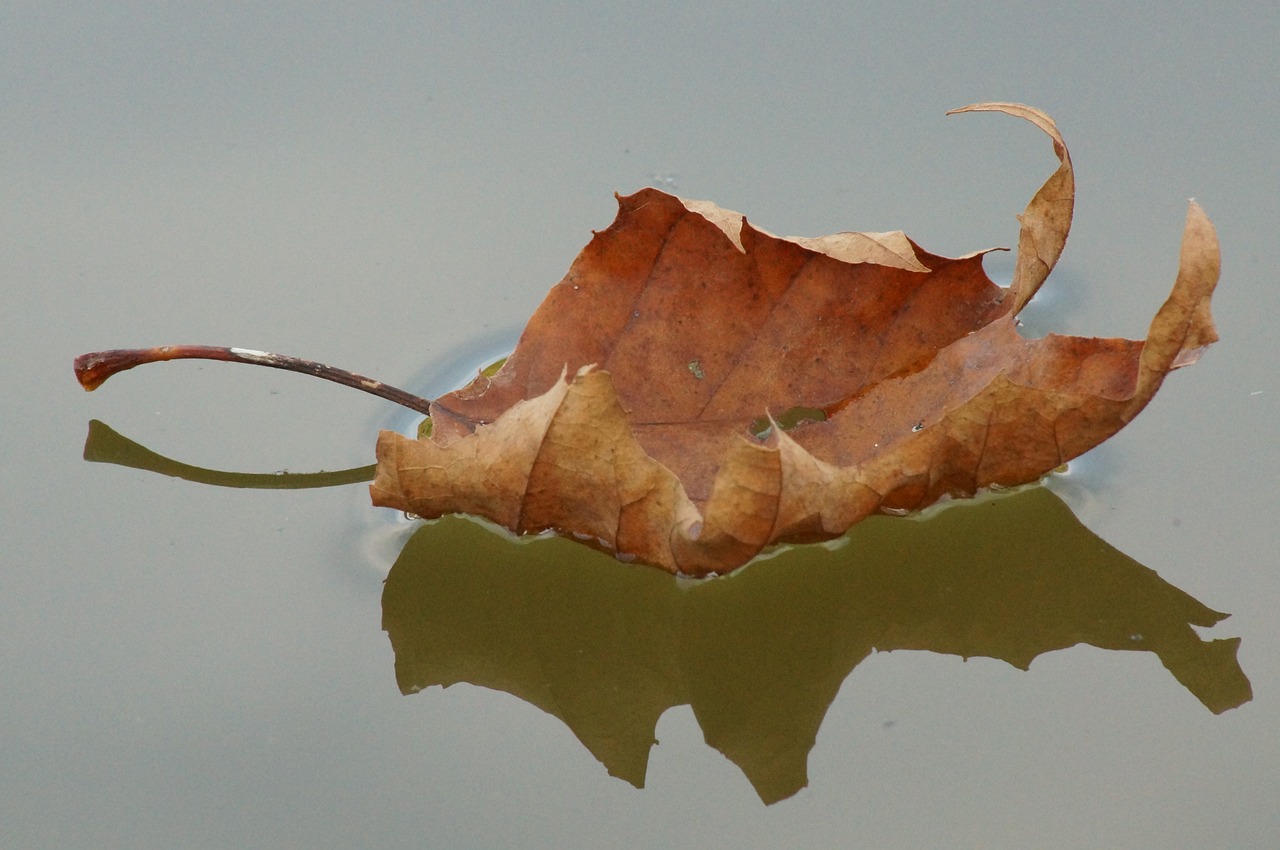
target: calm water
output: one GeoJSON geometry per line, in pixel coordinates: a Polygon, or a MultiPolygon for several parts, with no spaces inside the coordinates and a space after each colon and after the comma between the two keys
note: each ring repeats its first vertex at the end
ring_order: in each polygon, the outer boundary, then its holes
{"type": "Polygon", "coordinates": [[[352,13],[2,12],[4,185],[0,229],[4,481],[0,845],[18,847],[1277,846],[1279,573],[1269,513],[1280,465],[1274,446],[1280,403],[1271,323],[1280,311],[1269,255],[1279,214],[1270,139],[1280,127],[1271,57],[1278,15],[1171,10],[1162,24],[1076,9],[1052,18],[951,19],[946,8],[871,7],[849,17],[830,9],[577,18],[478,11],[362,18],[352,13]],[[410,421],[380,401],[284,373],[218,364],[150,365],[85,396],[70,376],[73,355],[106,347],[192,342],[288,351],[433,393],[501,351],[583,244],[614,215],[611,195],[678,173],[681,194],[716,199],[776,233],[903,229],[930,250],[955,254],[1016,240],[1015,214],[1055,164],[1037,131],[995,116],[942,117],[946,108],[1001,96],[1037,104],[1058,118],[1078,166],[1077,223],[1062,263],[1027,319],[1033,330],[1139,337],[1172,283],[1186,196],[1195,195],[1218,225],[1226,259],[1214,310],[1223,339],[1198,365],[1175,374],[1140,419],[1049,487],[915,519],[870,522],[843,545],[781,555],[728,580],[692,586],[551,540],[517,546],[460,519],[422,528],[370,507],[364,487],[267,491],[208,486],[80,457],[93,418],[162,455],[207,469],[262,473],[334,470],[371,464],[375,430],[410,421]]]}

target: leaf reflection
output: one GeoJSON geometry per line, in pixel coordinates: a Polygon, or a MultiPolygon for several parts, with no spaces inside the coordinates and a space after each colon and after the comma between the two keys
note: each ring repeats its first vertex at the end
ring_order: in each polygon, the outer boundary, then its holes
{"type": "MultiPolygon", "coordinates": [[[[396,679],[403,693],[463,682],[509,692],[562,720],[610,773],[642,788],[658,719],[669,707],[690,704],[708,743],[737,764],[767,804],[792,796],[807,784],[807,759],[827,709],[850,671],[875,650],[913,649],[960,656],[997,658],[1025,671],[1039,654],[1083,643],[1106,649],[1153,652],[1178,681],[1216,715],[1251,700],[1251,685],[1236,659],[1240,638],[1201,640],[1191,626],[1210,627],[1228,616],[1210,609],[1092,534],[1050,490],[1034,487],[953,504],[924,520],[871,516],[834,545],[797,546],[727,577],[693,583],[647,567],[630,567],[573,541],[554,537],[515,539],[454,515],[422,526],[410,539],[385,580],[382,620],[395,652],[396,679]]],[[[204,469],[160,456],[96,421],[91,422],[84,459],[128,466],[217,486],[293,489],[369,481],[374,467],[310,474],[248,474],[204,469]]]]}
{"type": "Polygon", "coordinates": [[[730,577],[693,584],[644,567],[629,567],[566,539],[540,538],[516,543],[464,518],[448,517],[417,530],[390,571],[383,596],[383,625],[395,650],[397,683],[404,694],[462,681],[511,693],[562,720],[610,773],[642,788],[657,721],[668,707],[690,704],[708,742],[740,767],[765,803],[782,800],[807,785],[807,758],[827,709],[848,674],[873,651],[909,649],[1000,659],[1025,670],[1039,654],[1083,643],[1106,649],[1153,651],[1172,675],[1211,711],[1218,714],[1252,699],[1251,685],[1236,660],[1239,638],[1202,641],[1191,626],[1209,627],[1224,618],[1090,533],[1049,490],[1037,487],[953,506],[922,522],[876,516],[855,527],[842,547],[798,546],[730,577]]]}
{"type": "Polygon", "coordinates": [[[89,462],[108,463],[149,471],[198,483],[214,486],[248,489],[307,489],[336,486],[371,481],[374,475],[375,465],[332,471],[308,473],[292,473],[284,471],[272,473],[248,473],[214,470],[189,464],[163,456],[125,437],[100,420],[91,420],[83,454],[84,459],[89,462]]]}

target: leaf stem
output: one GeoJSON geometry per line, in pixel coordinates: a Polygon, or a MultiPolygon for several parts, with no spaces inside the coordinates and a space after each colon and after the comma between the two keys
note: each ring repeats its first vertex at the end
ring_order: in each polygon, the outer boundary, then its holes
{"type": "Polygon", "coordinates": [[[301,358],[242,348],[193,345],[169,345],[142,349],[118,349],[84,354],[75,359],[74,366],[77,379],[87,392],[94,390],[114,374],[148,363],[182,359],[202,359],[262,366],[306,374],[366,392],[429,416],[431,401],[379,381],[351,372],[301,358]]]}

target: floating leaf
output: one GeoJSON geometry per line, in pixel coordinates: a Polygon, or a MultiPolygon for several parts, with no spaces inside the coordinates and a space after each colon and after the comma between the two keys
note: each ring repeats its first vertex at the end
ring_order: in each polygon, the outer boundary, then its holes
{"type": "Polygon", "coordinates": [[[1074,180],[1069,154],[1053,121],[1037,110],[1017,104],[978,104],[958,111],[999,111],[1029,120],[1050,136],[1060,165],[1023,212],[1013,281],[1003,289],[984,275],[981,252],[954,259],[928,253],[901,233],[843,233],[819,238],[781,238],[753,226],[737,213],[649,188],[620,199],[617,220],[593,239],[535,313],[504,367],[432,403],[430,435],[416,441],[388,431],[380,434],[373,502],[427,517],[463,512],[483,516],[519,534],[551,529],[589,541],[622,557],[693,575],[730,572],[775,543],[831,539],[873,512],[915,510],[945,498],[1034,481],[1116,433],[1148,403],[1169,371],[1190,363],[1217,337],[1208,308],[1220,265],[1213,225],[1194,202],[1188,210],[1177,280],[1143,341],[1056,336],[1029,341],[1018,334],[1016,315],[1046,279],[1063,249],[1073,214],[1074,180]],[[797,409],[821,413],[769,428],[769,419],[797,409]]]}

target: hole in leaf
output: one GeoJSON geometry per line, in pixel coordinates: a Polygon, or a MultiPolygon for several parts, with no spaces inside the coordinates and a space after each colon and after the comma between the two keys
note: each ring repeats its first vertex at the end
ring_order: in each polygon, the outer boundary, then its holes
{"type": "MultiPolygon", "coordinates": [[[[797,406],[788,409],[773,419],[783,431],[789,431],[804,424],[824,421],[828,418],[826,412],[819,408],[797,406]]],[[[764,440],[768,438],[772,430],[772,424],[768,417],[760,417],[753,420],[749,427],[750,432],[759,440],[764,440]]]]}

